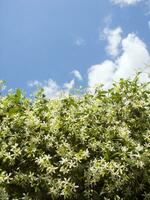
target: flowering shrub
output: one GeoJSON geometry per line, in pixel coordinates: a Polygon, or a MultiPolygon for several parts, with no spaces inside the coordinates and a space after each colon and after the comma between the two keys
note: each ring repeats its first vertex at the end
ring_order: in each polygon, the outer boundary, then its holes
{"type": "Polygon", "coordinates": [[[106,91],[101,88],[97,88],[94,94],[87,93],[79,97],[69,95],[68,97],[48,100],[41,92],[32,100],[25,97],[19,89],[14,93],[8,94],[0,97],[0,199],[5,200],[9,199],[16,200],[60,200],[67,199],[116,200],[127,200],[150,199],[150,92],[147,85],[139,83],[137,76],[132,80],[123,80],[122,78],[118,84],[114,84],[112,88],[106,91]]]}

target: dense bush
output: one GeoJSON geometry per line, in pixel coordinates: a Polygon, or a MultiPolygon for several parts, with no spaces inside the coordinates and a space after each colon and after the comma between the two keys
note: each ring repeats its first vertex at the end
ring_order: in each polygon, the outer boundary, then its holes
{"type": "Polygon", "coordinates": [[[46,200],[81,199],[86,200],[90,199],[95,200],[103,199],[108,200],[130,200],[141,199],[150,200],[150,92],[147,84],[140,84],[137,77],[133,80],[120,80],[120,84],[114,84],[112,88],[105,92],[101,87],[97,88],[94,94],[87,93],[79,97],[71,95],[67,97],[57,99],[49,100],[40,93],[34,99],[30,99],[23,96],[22,92],[18,90],[14,93],[8,94],[0,97],[0,199],[4,200],[8,199],[19,200],[46,200]]]}

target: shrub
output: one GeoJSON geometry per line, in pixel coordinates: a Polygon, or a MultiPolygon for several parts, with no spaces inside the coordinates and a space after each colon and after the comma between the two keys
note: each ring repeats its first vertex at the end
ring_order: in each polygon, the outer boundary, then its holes
{"type": "Polygon", "coordinates": [[[8,199],[19,200],[44,200],[81,199],[86,200],[90,199],[94,200],[104,199],[109,200],[119,200],[150,199],[150,92],[147,84],[140,84],[136,76],[133,80],[125,80],[121,79],[119,83],[114,84],[112,88],[106,91],[99,87],[96,90],[94,94],[86,93],[79,97],[71,95],[63,98],[49,100],[41,92],[33,99],[26,98],[18,88],[15,93],[11,93],[0,97],[0,199],[4,200],[8,199]]]}

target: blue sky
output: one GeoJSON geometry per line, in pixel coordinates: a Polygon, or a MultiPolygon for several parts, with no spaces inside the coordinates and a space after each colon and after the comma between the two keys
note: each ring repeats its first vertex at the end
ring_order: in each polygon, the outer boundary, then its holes
{"type": "Polygon", "coordinates": [[[68,90],[72,87],[81,85],[91,87],[98,83],[102,83],[108,86],[113,81],[126,76],[133,75],[134,67],[144,71],[143,80],[148,79],[146,74],[149,74],[149,67],[145,67],[150,63],[150,1],[148,0],[12,0],[0,0],[0,79],[7,80],[7,88],[15,88],[19,87],[28,92],[32,90],[34,86],[39,85],[43,86],[48,95],[50,96],[58,92],[62,89],[68,90]],[[134,66],[132,66],[137,64],[141,66],[134,66]]]}

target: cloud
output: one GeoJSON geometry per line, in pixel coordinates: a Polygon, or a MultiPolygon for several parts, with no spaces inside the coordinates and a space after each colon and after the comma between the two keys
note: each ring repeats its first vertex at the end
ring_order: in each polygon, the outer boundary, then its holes
{"type": "Polygon", "coordinates": [[[41,87],[42,86],[41,82],[40,82],[36,80],[32,80],[34,81],[29,81],[28,84],[28,86],[33,87],[41,87]]]}
{"type": "Polygon", "coordinates": [[[110,85],[110,83],[112,80],[114,72],[115,66],[115,62],[114,64],[111,60],[107,60],[102,63],[97,65],[92,66],[88,71],[88,84],[90,88],[94,87],[95,85],[99,83],[104,84],[106,88],[110,85]]]}
{"type": "Polygon", "coordinates": [[[135,5],[141,2],[143,2],[143,3],[145,6],[145,14],[148,15],[150,14],[150,0],[111,0],[109,1],[117,5],[120,5],[120,7],[131,6],[135,5]]]}
{"type": "MultiPolygon", "coordinates": [[[[30,81],[28,82],[28,86],[33,87],[37,88],[35,89],[42,88],[43,88],[44,92],[44,93],[47,97],[52,99],[60,97],[60,96],[69,94],[71,89],[73,89],[75,86],[75,80],[73,79],[69,82],[64,83],[62,86],[58,85],[57,82],[51,79],[47,80],[41,82],[37,80],[30,81]]],[[[76,78],[82,80],[82,77],[79,71],[75,70],[72,72],[76,78]]]]}
{"type": "Polygon", "coordinates": [[[0,92],[5,90],[6,88],[5,81],[1,80],[0,81],[0,92]]]}
{"type": "Polygon", "coordinates": [[[124,78],[132,77],[135,73],[135,70],[144,71],[147,69],[146,65],[150,64],[150,55],[144,42],[138,37],[133,33],[129,34],[128,35],[125,39],[122,40],[122,48],[123,52],[121,56],[116,60],[117,70],[114,76],[114,78],[118,80],[118,79],[123,77],[124,78]]]}
{"type": "Polygon", "coordinates": [[[71,72],[75,77],[76,78],[79,80],[82,80],[83,79],[82,76],[78,70],[74,70],[71,72]]]}
{"type": "Polygon", "coordinates": [[[115,4],[119,4],[121,6],[125,6],[134,5],[140,2],[141,1],[143,0],[111,0],[111,2],[113,2],[115,4]]]}
{"type": "MultiPolygon", "coordinates": [[[[142,72],[141,77],[142,82],[146,81],[150,81],[150,77],[148,75],[150,72],[150,59],[150,55],[147,48],[146,44],[134,33],[129,33],[126,37],[122,38],[121,36],[122,30],[120,26],[115,29],[104,29],[105,34],[108,44],[106,49],[110,56],[110,59],[105,60],[99,64],[91,66],[88,70],[87,74],[88,76],[88,86],[91,90],[96,84],[103,84],[106,89],[110,87],[114,81],[118,81],[121,78],[132,78],[138,70],[142,72]]],[[[83,79],[79,71],[74,69],[71,73],[76,77],[70,81],[65,83],[61,86],[58,85],[57,82],[51,79],[42,82],[35,80],[28,83],[29,86],[34,87],[42,87],[46,96],[50,98],[55,98],[60,97],[62,93],[67,95],[71,89],[75,87],[75,79],[81,80],[83,79]]]]}
{"type": "Polygon", "coordinates": [[[60,96],[69,94],[70,90],[74,88],[75,84],[75,80],[74,79],[69,82],[64,83],[62,87],[57,84],[57,82],[51,79],[47,80],[46,80],[42,82],[36,80],[28,82],[28,84],[30,87],[43,88],[44,92],[45,95],[49,98],[54,99],[60,97],[60,96]]]}
{"type": "Polygon", "coordinates": [[[49,79],[45,85],[43,87],[45,95],[50,98],[55,98],[59,96],[60,96],[61,92],[61,89],[60,88],[54,80],[50,79],[49,79]]]}
{"type": "Polygon", "coordinates": [[[85,45],[85,40],[81,37],[77,37],[74,42],[74,46],[75,45],[79,47],[85,45]]]}
{"type": "Polygon", "coordinates": [[[144,14],[149,15],[150,13],[150,0],[147,0],[145,1],[146,13],[144,14]]]}
{"type": "Polygon", "coordinates": [[[105,38],[108,42],[108,46],[106,48],[107,53],[112,56],[115,57],[119,54],[120,51],[119,46],[122,38],[121,37],[122,30],[121,27],[118,27],[114,29],[107,28],[106,27],[103,31],[104,40],[105,38]]]}
{"type": "Polygon", "coordinates": [[[74,79],[69,82],[65,83],[64,84],[64,88],[68,89],[67,90],[66,92],[70,91],[72,88],[73,90],[73,88],[75,85],[75,80],[74,79]]]}
{"type": "Polygon", "coordinates": [[[121,40],[121,55],[117,56],[114,60],[106,60],[103,62],[97,65],[92,66],[88,71],[88,83],[89,87],[93,87],[96,84],[100,83],[104,84],[107,89],[110,85],[111,85],[113,81],[117,81],[121,78],[131,78],[135,75],[136,71],[142,71],[141,77],[141,81],[145,81],[149,80],[148,75],[147,73],[150,72],[150,67],[147,67],[150,62],[150,55],[144,42],[137,36],[133,33],[131,33],[127,35],[127,37],[121,40]]]}
{"type": "Polygon", "coordinates": [[[148,21],[148,27],[150,30],[150,21],[148,21]]]}
{"type": "Polygon", "coordinates": [[[46,82],[46,80],[42,82],[36,80],[32,81],[29,81],[28,84],[30,87],[37,87],[37,88],[39,87],[44,89],[44,93],[47,97],[51,98],[55,98],[59,96],[60,96],[61,92],[62,92],[60,87],[59,86],[56,82],[57,81],[55,81],[51,79],[47,80],[46,82]]]}

